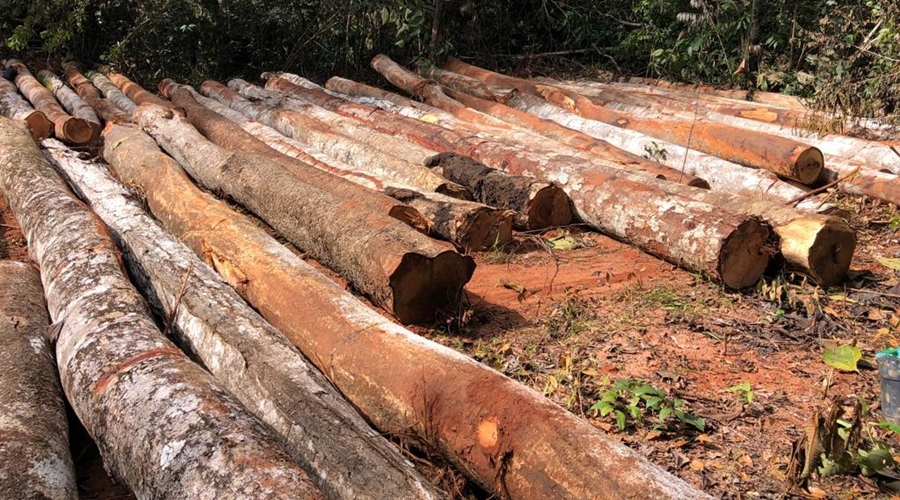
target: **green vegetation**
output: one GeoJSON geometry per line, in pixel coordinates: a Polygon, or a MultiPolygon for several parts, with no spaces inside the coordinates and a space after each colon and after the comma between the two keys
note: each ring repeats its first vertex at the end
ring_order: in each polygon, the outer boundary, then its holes
{"type": "Polygon", "coordinates": [[[171,0],[30,0],[4,5],[0,18],[4,50],[15,53],[37,50],[54,57],[72,55],[86,62],[112,62],[150,86],[163,76],[196,82],[204,77],[255,76],[262,69],[291,70],[318,78],[337,74],[360,79],[374,79],[367,63],[375,53],[386,52],[402,63],[425,57],[437,60],[449,54],[471,57],[474,62],[499,69],[541,73],[599,66],[623,73],[817,96],[819,108],[865,115],[897,115],[900,92],[900,4],[883,0],[774,0],[658,0],[549,2],[542,0],[475,2],[471,0],[366,0],[351,2],[300,0],[251,1],[171,0]]]}
{"type": "Polygon", "coordinates": [[[673,416],[675,421],[689,425],[702,432],[705,428],[705,420],[686,411],[684,399],[669,398],[666,392],[640,380],[623,379],[615,382],[606,390],[602,392],[600,400],[591,406],[590,410],[595,412],[601,417],[613,416],[620,431],[624,431],[630,422],[635,425],[640,424],[647,420],[652,421],[654,430],[668,428],[674,421],[668,417],[673,416]]]}

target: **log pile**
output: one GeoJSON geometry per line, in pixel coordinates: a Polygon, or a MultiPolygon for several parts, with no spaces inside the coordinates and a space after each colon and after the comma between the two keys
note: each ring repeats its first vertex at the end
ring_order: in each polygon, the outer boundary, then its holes
{"type": "Polygon", "coordinates": [[[27,266],[0,264],[0,312],[29,328],[0,326],[7,377],[0,381],[0,400],[23,413],[0,424],[29,430],[0,448],[0,490],[62,498],[75,498],[62,397],[98,444],[108,469],[142,498],[444,498],[383,436],[397,437],[451,464],[489,494],[505,498],[705,498],[688,486],[530,389],[451,349],[421,338],[375,311],[345,288],[361,293],[400,323],[423,323],[457,307],[460,294],[476,268],[471,253],[504,245],[519,231],[539,231],[578,222],[737,290],[754,285],[773,263],[825,286],[842,282],[853,256],[857,236],[829,202],[835,189],[897,202],[900,188],[880,145],[842,137],[820,137],[815,144],[766,128],[798,120],[802,111],[771,102],[763,111],[711,95],[690,101],[676,89],[655,92],[620,85],[511,78],[451,60],[445,68],[420,67],[417,74],[379,55],[372,67],[410,97],[335,77],[323,88],[291,73],[267,73],[265,89],[240,80],[190,87],[164,79],[156,95],[114,71],[84,72],[73,62],[37,73],[53,93],[40,86],[22,62],[9,60],[16,82],[0,81],[0,188],[20,222],[45,288],[27,266]],[[96,161],[47,136],[75,145],[80,119],[96,130],[105,121],[96,161]],[[54,484],[27,472],[31,459],[53,464],[54,484]],[[667,108],[688,103],[697,106],[695,124],[667,108]],[[310,258],[347,281],[343,287],[303,259],[310,258]],[[853,162],[841,155],[864,150],[853,162]]]}

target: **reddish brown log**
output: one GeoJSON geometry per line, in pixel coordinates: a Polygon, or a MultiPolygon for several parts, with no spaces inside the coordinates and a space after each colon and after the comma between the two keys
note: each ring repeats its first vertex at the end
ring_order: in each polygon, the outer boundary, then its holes
{"type": "Polygon", "coordinates": [[[16,72],[15,82],[20,91],[25,95],[35,108],[45,114],[54,124],[54,133],[56,137],[66,142],[74,144],[84,144],[90,141],[93,135],[93,129],[89,123],[84,120],[71,116],[63,110],[52,93],[42,86],[38,80],[33,76],[25,65],[16,59],[6,60],[6,68],[13,68],[16,72]]]}
{"type": "Polygon", "coordinates": [[[142,299],[123,270],[118,251],[102,221],[75,198],[41,154],[33,140],[11,121],[0,117],[0,189],[20,224],[30,251],[40,268],[48,309],[56,327],[56,357],[62,385],[73,410],[98,445],[106,469],[130,487],[137,497],[159,499],[271,499],[323,497],[300,467],[283,450],[274,435],[213,380],[210,374],[190,360],[157,329],[142,299]]]}
{"type": "Polygon", "coordinates": [[[694,121],[674,120],[660,121],[631,116],[595,105],[587,97],[552,86],[506,76],[475,67],[451,58],[445,68],[452,71],[476,78],[489,84],[515,89],[543,97],[554,104],[577,113],[582,116],[625,128],[630,128],[649,135],[708,153],[737,163],[769,170],[781,176],[807,184],[816,181],[824,165],[823,155],[818,149],[790,139],[740,129],[699,119],[694,121]]]}
{"type": "Polygon", "coordinates": [[[24,122],[35,140],[41,140],[50,136],[53,130],[54,124],[41,112],[34,109],[25,99],[21,97],[15,85],[4,78],[0,77],[0,113],[9,118],[15,120],[19,120],[24,122]]]}
{"type": "Polygon", "coordinates": [[[511,499],[568,498],[618,499],[623,497],[682,498],[709,498],[627,448],[614,442],[590,424],[515,381],[455,351],[418,336],[385,319],[248,222],[225,215],[194,187],[175,162],[161,153],[147,154],[154,147],[112,133],[129,127],[108,127],[104,155],[126,181],[139,186],[147,195],[148,207],[165,226],[220,272],[265,318],[282,331],[380,431],[412,441],[442,456],[491,492],[511,499]]]}
{"type": "Polygon", "coordinates": [[[301,87],[280,78],[272,78],[267,83],[267,88],[295,94],[339,113],[359,119],[380,131],[396,134],[437,150],[448,151],[471,157],[489,166],[559,184],[569,195],[580,218],[601,231],[629,242],[648,252],[687,268],[701,272],[734,288],[750,286],[760,277],[772,253],[769,241],[771,229],[754,217],[748,217],[722,207],[717,207],[665,192],[662,187],[670,183],[674,188],[695,189],[639,175],[641,182],[623,174],[621,169],[604,167],[591,161],[536,150],[458,132],[331,96],[320,90],[301,87]]]}
{"type": "Polygon", "coordinates": [[[132,112],[136,109],[136,104],[103,74],[95,71],[88,71],[86,75],[107,100],[117,108],[127,114],[130,120],[132,112]]]}
{"type": "Polygon", "coordinates": [[[92,139],[98,139],[102,125],[99,118],[93,108],[89,105],[74,91],[70,88],[56,75],[47,69],[38,71],[37,78],[42,84],[55,95],[66,111],[77,118],[83,119],[91,125],[93,133],[92,139]]]}
{"type": "Polygon", "coordinates": [[[68,427],[62,392],[54,360],[55,356],[47,335],[49,323],[39,274],[29,264],[10,261],[0,261],[0,364],[3,368],[3,375],[0,379],[0,437],[0,499],[30,499],[76,500],[78,496],[72,459],[69,450],[68,427]]]}
{"type": "Polygon", "coordinates": [[[137,104],[149,103],[161,106],[167,108],[172,108],[173,106],[171,102],[148,91],[139,85],[129,79],[125,75],[112,71],[108,71],[106,75],[112,83],[128,97],[132,101],[137,104]]]}
{"type": "Polygon", "coordinates": [[[72,61],[68,61],[63,66],[68,83],[74,88],[76,92],[96,113],[101,118],[107,122],[130,122],[130,114],[126,113],[115,106],[107,100],[101,97],[97,88],[84,76],[76,63],[72,61]]]}
{"type": "Polygon", "coordinates": [[[180,115],[158,106],[141,105],[135,113],[136,120],[201,183],[211,190],[224,192],[255,213],[295,245],[309,252],[321,262],[337,272],[404,322],[423,322],[432,319],[437,311],[456,302],[462,288],[472,275],[475,265],[471,257],[460,256],[451,245],[434,241],[391,217],[371,210],[359,197],[367,191],[355,184],[307,165],[302,165],[308,177],[323,179],[315,185],[308,184],[283,166],[288,161],[278,160],[278,156],[300,165],[298,161],[275,152],[223,117],[197,104],[179,100],[179,104],[205,131],[223,144],[235,145],[257,143],[272,152],[268,154],[230,153],[208,141],[180,115]]]}

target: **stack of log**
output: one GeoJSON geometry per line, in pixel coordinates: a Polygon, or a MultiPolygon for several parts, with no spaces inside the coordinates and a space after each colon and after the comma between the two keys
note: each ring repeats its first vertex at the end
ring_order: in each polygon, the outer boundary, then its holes
{"type": "Polygon", "coordinates": [[[41,422],[18,441],[9,461],[26,471],[31,456],[54,465],[53,482],[23,472],[0,476],[0,490],[37,491],[54,498],[73,498],[71,458],[65,455],[64,396],[98,445],[110,471],[143,498],[443,498],[382,435],[398,436],[447,461],[491,494],[509,498],[596,497],[702,498],[691,488],[533,391],[452,350],[427,341],[377,313],[302,258],[313,258],[402,323],[426,322],[455,307],[476,266],[470,253],[507,244],[515,229],[531,231],[570,224],[576,217],[595,229],[735,289],[753,286],[774,261],[825,286],[840,282],[849,268],[857,237],[829,201],[835,189],[897,202],[895,166],[879,144],[840,136],[810,140],[768,127],[799,116],[793,107],[765,113],[715,95],[693,100],[689,118],[677,109],[690,101],[676,90],[656,91],[603,83],[515,79],[451,60],[444,69],[421,66],[416,73],[378,55],[372,66],[412,98],[335,77],[323,88],[291,73],[267,73],[265,89],[241,80],[204,82],[197,90],[166,79],[158,96],[108,68],[85,73],[72,61],[63,66],[64,79],[46,69],[37,73],[45,88],[19,60],[6,61],[8,80],[0,80],[0,137],[0,190],[19,220],[42,276],[52,338],[36,334],[47,321],[35,275],[18,266],[0,267],[23,297],[0,288],[0,310],[38,328],[3,330],[7,365],[42,382],[25,392],[0,386],[0,397],[22,410],[16,421],[41,422]],[[96,140],[100,162],[69,148],[96,140]],[[218,197],[240,204],[249,214],[238,213],[218,197]],[[295,246],[302,256],[277,241],[271,231],[295,246]],[[60,385],[50,364],[48,355],[58,360],[60,385]],[[160,331],[147,312],[166,318],[160,331]]]}

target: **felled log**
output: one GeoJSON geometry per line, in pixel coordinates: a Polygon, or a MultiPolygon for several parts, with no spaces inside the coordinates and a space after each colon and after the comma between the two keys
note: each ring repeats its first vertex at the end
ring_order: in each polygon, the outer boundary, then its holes
{"type": "Polygon", "coordinates": [[[0,421],[0,436],[4,436],[0,448],[0,498],[74,500],[78,498],[73,462],[69,450],[68,427],[61,388],[54,360],[55,356],[47,336],[48,318],[39,274],[26,263],[0,260],[0,364],[3,368],[3,375],[0,379],[0,405],[3,409],[0,421]]]}
{"type": "Polygon", "coordinates": [[[670,184],[673,188],[694,189],[636,174],[629,177],[625,171],[578,158],[519,146],[462,133],[334,97],[320,90],[301,87],[280,78],[270,78],[266,88],[300,95],[312,102],[342,114],[356,118],[381,131],[396,134],[434,149],[468,156],[488,166],[558,184],[568,194],[579,217],[599,230],[685,268],[701,272],[734,288],[747,287],[758,281],[772,253],[769,243],[770,228],[758,219],[739,214],[728,207],[716,207],[663,191],[662,184],[670,184]]]}
{"type": "Polygon", "coordinates": [[[57,332],[56,355],[63,388],[73,410],[98,445],[107,470],[130,487],[137,497],[159,499],[322,498],[320,494],[300,467],[281,448],[274,435],[217,384],[207,372],[193,362],[158,331],[141,298],[124,273],[117,250],[102,222],[72,195],[44,158],[31,138],[9,120],[0,118],[0,189],[25,234],[31,253],[40,267],[49,311],[57,332]]]}
{"type": "Polygon", "coordinates": [[[32,136],[35,140],[39,140],[49,137],[53,130],[54,124],[48,119],[44,113],[36,110],[24,99],[20,95],[15,85],[11,82],[0,76],[0,113],[8,118],[25,122],[32,136]]]}
{"type": "MultiPolygon", "coordinates": [[[[164,231],[145,211],[133,193],[117,182],[103,166],[79,159],[72,151],[53,141],[44,142],[46,156],[106,224],[122,248],[128,271],[160,316],[170,319],[176,336],[244,406],[281,435],[291,456],[299,462],[327,496],[334,498],[441,498],[440,494],[383,438],[372,429],[321,373],[199,259],[177,239],[164,231]]],[[[165,190],[173,185],[148,169],[132,170],[149,162],[173,162],[158,150],[152,139],[135,128],[111,127],[106,132],[106,155],[116,159],[117,173],[128,179],[140,179],[140,185],[147,185],[147,179],[155,179],[155,188],[145,194],[158,205],[161,191],[168,200],[180,199],[181,214],[189,217],[192,229],[211,237],[224,233],[217,229],[226,224],[251,238],[253,234],[270,241],[256,225],[194,188],[179,169],[170,172],[181,180],[178,193],[165,190]]],[[[234,239],[219,241],[219,245],[238,244],[234,239]]]]}
{"type": "Polygon", "coordinates": [[[48,70],[40,70],[37,75],[38,80],[49,90],[53,93],[64,108],[71,115],[86,121],[92,127],[93,139],[98,138],[102,127],[99,117],[92,107],[88,104],[74,91],[70,88],[56,75],[48,70]]]}
{"type": "Polygon", "coordinates": [[[75,90],[78,95],[87,105],[93,109],[100,118],[107,122],[130,122],[130,115],[115,106],[106,99],[102,98],[97,88],[88,80],[74,61],[70,61],[63,64],[63,68],[66,73],[66,77],[68,82],[75,90]]]}
{"type": "Polygon", "coordinates": [[[137,104],[149,103],[167,108],[173,107],[171,102],[148,91],[119,72],[110,71],[106,68],[101,68],[101,72],[104,72],[110,81],[133,102],[137,104]]]}
{"type": "Polygon", "coordinates": [[[45,114],[47,118],[54,123],[54,135],[64,141],[74,144],[84,144],[90,141],[93,135],[93,130],[89,123],[84,120],[70,115],[63,110],[52,93],[41,85],[39,81],[33,76],[25,65],[16,59],[6,60],[6,67],[16,70],[15,83],[19,89],[37,110],[45,114]]]}
{"type": "Polygon", "coordinates": [[[571,222],[573,216],[569,198],[564,191],[554,184],[543,182],[527,177],[514,175],[488,167],[469,158],[452,153],[442,153],[432,158],[428,165],[440,169],[442,175],[470,189],[478,202],[491,206],[511,209],[516,212],[515,224],[518,229],[532,230],[565,225],[571,222]]]}
{"type": "MultiPolygon", "coordinates": [[[[300,111],[311,117],[327,122],[334,131],[348,136],[377,148],[387,153],[407,160],[418,165],[424,165],[430,157],[434,156],[437,152],[417,144],[382,133],[361,125],[358,121],[347,118],[317,106],[303,106],[300,111]]],[[[227,88],[216,82],[208,81],[200,86],[200,91],[245,113],[252,113],[254,109],[245,107],[242,95],[258,100],[270,107],[278,107],[283,97],[279,93],[269,91],[240,79],[231,79],[227,88]]]]}
{"type": "MultiPolygon", "coordinates": [[[[420,190],[431,191],[462,199],[471,199],[471,194],[463,187],[453,183],[431,171],[422,164],[415,164],[384,152],[363,142],[333,131],[330,123],[320,120],[300,111],[296,108],[292,111],[285,111],[254,104],[220,85],[214,95],[223,97],[223,101],[236,110],[277,130],[287,136],[298,140],[338,160],[381,178],[415,187],[420,190]]],[[[207,89],[214,86],[208,81],[207,89]]]]}
{"type": "MultiPolygon", "coordinates": [[[[209,189],[224,192],[259,216],[295,245],[306,250],[404,322],[422,322],[432,318],[437,310],[455,302],[459,293],[474,271],[474,261],[455,252],[452,246],[432,240],[394,219],[371,210],[358,198],[359,186],[311,167],[305,167],[337,181],[326,180],[332,187],[331,193],[306,183],[273,160],[274,155],[230,153],[208,141],[181,116],[157,106],[139,106],[135,114],[136,121],[201,183],[209,189]]],[[[187,113],[210,125],[206,129],[210,136],[222,132],[219,141],[238,144],[242,139],[228,127],[202,112],[213,113],[204,109],[190,109],[187,113]]]]}
{"type": "Polygon", "coordinates": [[[652,115],[632,116],[598,106],[582,95],[562,90],[556,87],[505,76],[475,67],[452,58],[446,64],[445,69],[476,78],[487,83],[517,90],[543,97],[554,104],[574,112],[584,117],[608,123],[623,128],[629,128],[657,138],[702,151],[736,163],[769,170],[780,176],[806,184],[812,183],[817,179],[824,165],[824,158],[818,149],[790,139],[740,129],[699,119],[690,121],[669,119],[665,117],[652,115]]]}
{"type": "Polygon", "coordinates": [[[130,118],[137,105],[127,96],[112,82],[102,73],[94,71],[88,71],[86,75],[107,100],[117,108],[127,114],[130,118]]]}
{"type": "Polygon", "coordinates": [[[182,87],[192,92],[195,99],[204,106],[239,124],[243,129],[278,152],[293,157],[370,189],[379,191],[415,209],[427,219],[434,234],[453,243],[462,250],[481,250],[508,243],[512,238],[512,212],[427,191],[421,191],[413,187],[393,182],[367,172],[361,172],[333,158],[314,151],[310,146],[285,136],[271,128],[261,124],[215,100],[195,93],[188,87],[182,87]]]}
{"type": "MultiPolygon", "coordinates": [[[[112,131],[128,129],[120,126],[107,129],[104,154],[125,182],[138,186],[147,196],[148,206],[165,227],[207,261],[266,318],[282,331],[381,432],[403,437],[441,455],[486,489],[513,499],[564,497],[620,498],[625,495],[659,498],[708,498],[624,446],[609,440],[593,426],[524,386],[462,354],[418,336],[390,322],[258,229],[229,222],[201,230],[182,207],[196,206],[201,215],[207,208],[185,198],[204,200],[174,162],[160,153],[144,157],[131,153],[140,143],[108,137],[112,131]]],[[[214,210],[208,222],[223,220],[214,210]]]]}

